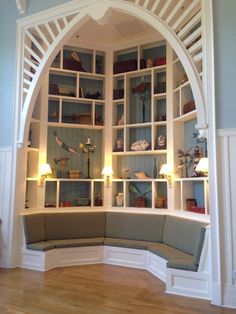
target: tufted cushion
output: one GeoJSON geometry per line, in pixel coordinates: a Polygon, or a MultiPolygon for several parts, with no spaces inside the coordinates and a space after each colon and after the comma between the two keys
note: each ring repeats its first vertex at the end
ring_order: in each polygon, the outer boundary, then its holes
{"type": "Polygon", "coordinates": [[[138,249],[143,249],[143,250],[147,248],[147,247],[150,242],[137,240],[118,239],[116,239],[118,238],[105,238],[104,245],[113,246],[122,247],[138,249]]]}
{"type": "Polygon", "coordinates": [[[45,214],[45,235],[47,240],[73,239],[80,238],[88,238],[103,237],[105,236],[106,218],[106,214],[103,212],[91,212],[87,213],[81,212],[75,213],[49,213],[45,214]]]}
{"type": "Polygon", "coordinates": [[[48,240],[47,242],[54,246],[56,248],[64,248],[73,247],[92,246],[103,245],[104,243],[104,238],[85,238],[83,239],[73,239],[55,240],[48,240]]]}
{"type": "Polygon", "coordinates": [[[23,221],[25,233],[26,244],[35,243],[35,242],[44,241],[45,239],[44,220],[44,214],[33,214],[29,215],[24,215],[23,217],[23,221]]]}
{"type": "Polygon", "coordinates": [[[164,215],[144,214],[139,214],[123,213],[107,212],[106,229],[106,237],[113,238],[123,239],[138,240],[156,242],[162,242],[163,226],[164,228],[165,217],[164,215]]]}
{"type": "Polygon", "coordinates": [[[201,222],[193,221],[185,219],[172,216],[167,216],[166,219],[163,236],[163,243],[164,243],[182,251],[195,256],[195,261],[193,262],[197,265],[199,262],[200,254],[202,247],[204,237],[205,227],[207,225],[201,222]]]}
{"type": "Polygon", "coordinates": [[[194,257],[193,256],[177,249],[163,243],[156,243],[148,245],[147,250],[167,260],[169,260],[175,258],[183,258],[190,256],[194,257]]]}
{"type": "Polygon", "coordinates": [[[194,258],[193,256],[189,256],[187,259],[186,257],[182,259],[180,258],[174,258],[168,261],[167,263],[167,267],[170,268],[185,270],[190,271],[194,271],[196,272],[198,267],[194,263],[194,258]]]}
{"type": "Polygon", "coordinates": [[[39,241],[39,242],[28,244],[26,246],[27,249],[39,251],[47,251],[55,248],[55,246],[54,245],[49,243],[46,241],[39,241]]]}

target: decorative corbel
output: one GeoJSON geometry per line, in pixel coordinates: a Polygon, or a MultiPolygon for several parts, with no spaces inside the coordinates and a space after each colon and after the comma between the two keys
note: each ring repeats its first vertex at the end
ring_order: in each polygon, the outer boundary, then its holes
{"type": "Polygon", "coordinates": [[[16,5],[18,10],[20,14],[22,14],[26,13],[27,4],[27,0],[16,0],[16,5]]]}

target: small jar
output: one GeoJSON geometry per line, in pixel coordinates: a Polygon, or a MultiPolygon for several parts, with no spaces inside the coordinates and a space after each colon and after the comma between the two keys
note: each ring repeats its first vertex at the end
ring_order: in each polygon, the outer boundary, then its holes
{"type": "Polygon", "coordinates": [[[119,207],[123,206],[124,196],[124,194],[122,193],[118,193],[118,195],[116,197],[116,203],[118,207],[119,207]]]}

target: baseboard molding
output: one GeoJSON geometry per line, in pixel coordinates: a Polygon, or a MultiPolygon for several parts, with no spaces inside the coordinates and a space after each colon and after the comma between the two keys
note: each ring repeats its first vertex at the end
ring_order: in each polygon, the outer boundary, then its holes
{"type": "Polygon", "coordinates": [[[7,252],[2,251],[4,252],[1,252],[0,259],[0,268],[15,268],[19,266],[17,263],[12,263],[12,260],[15,260],[11,257],[13,256],[9,253],[7,252]]]}
{"type": "Polygon", "coordinates": [[[231,286],[225,285],[223,289],[223,304],[221,304],[225,307],[235,308],[236,310],[236,286],[231,286]]]}

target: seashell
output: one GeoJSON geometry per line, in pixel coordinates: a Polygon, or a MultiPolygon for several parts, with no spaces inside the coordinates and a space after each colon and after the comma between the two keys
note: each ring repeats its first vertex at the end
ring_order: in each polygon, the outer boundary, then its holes
{"type": "Polygon", "coordinates": [[[146,140],[139,140],[137,141],[133,143],[132,142],[131,149],[131,150],[136,151],[143,151],[147,150],[150,146],[150,142],[149,142],[146,140]]]}

